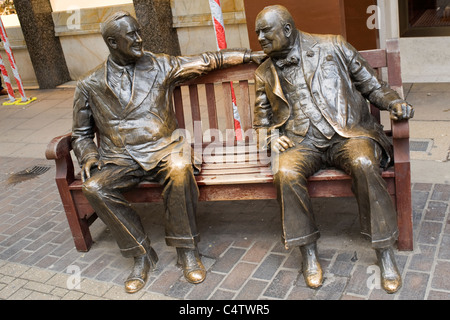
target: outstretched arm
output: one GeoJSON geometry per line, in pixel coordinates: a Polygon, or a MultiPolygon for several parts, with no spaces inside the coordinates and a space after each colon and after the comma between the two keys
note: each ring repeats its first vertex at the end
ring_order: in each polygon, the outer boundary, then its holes
{"type": "Polygon", "coordinates": [[[206,52],[199,55],[170,57],[169,66],[169,78],[171,82],[177,84],[207,73],[216,69],[221,69],[245,63],[253,62],[259,64],[266,58],[266,55],[261,51],[254,52],[247,49],[226,49],[215,52],[206,52]]]}

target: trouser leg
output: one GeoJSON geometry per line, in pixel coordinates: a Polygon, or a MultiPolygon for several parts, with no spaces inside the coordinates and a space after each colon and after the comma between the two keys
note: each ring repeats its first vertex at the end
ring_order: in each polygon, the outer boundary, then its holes
{"type": "Polygon", "coordinates": [[[195,249],[199,238],[196,222],[196,212],[199,193],[197,185],[195,180],[192,163],[189,158],[181,157],[170,155],[163,159],[155,170],[157,171],[156,176],[157,180],[164,186],[163,195],[165,210],[165,220],[166,244],[180,248],[186,248],[195,249]]]}
{"type": "Polygon", "coordinates": [[[391,197],[387,189],[386,184],[381,175],[380,167],[381,149],[377,143],[371,139],[353,138],[345,141],[334,147],[332,151],[334,164],[342,169],[352,177],[352,189],[358,202],[362,231],[371,237],[373,248],[384,248],[392,245],[398,236],[396,211],[391,197]]]}
{"type": "Polygon", "coordinates": [[[149,240],[146,234],[138,214],[124,197],[122,193],[138,184],[144,172],[137,166],[124,167],[115,165],[105,165],[101,171],[94,169],[90,178],[83,185],[83,192],[93,208],[102,221],[108,226],[120,249],[124,257],[133,257],[149,253],[151,249],[149,240]]]}
{"type": "Polygon", "coordinates": [[[319,237],[319,232],[315,222],[312,206],[307,187],[307,179],[319,169],[321,165],[321,158],[320,153],[311,149],[297,146],[285,151],[279,154],[277,169],[274,173],[274,183],[276,187],[278,200],[281,209],[282,229],[282,240],[286,248],[294,246],[302,246],[316,241],[319,237]]]}

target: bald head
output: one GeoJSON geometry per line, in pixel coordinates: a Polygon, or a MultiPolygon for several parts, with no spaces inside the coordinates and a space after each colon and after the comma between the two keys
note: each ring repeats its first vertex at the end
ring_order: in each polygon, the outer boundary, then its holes
{"type": "Polygon", "coordinates": [[[282,26],[288,24],[294,29],[296,29],[295,22],[292,16],[288,10],[287,9],[287,8],[281,5],[271,5],[273,6],[268,6],[263,9],[258,15],[255,20],[258,21],[258,19],[262,18],[267,15],[274,17],[282,26]]]}
{"type": "Polygon", "coordinates": [[[266,7],[257,15],[256,20],[255,29],[261,46],[265,53],[270,56],[279,58],[285,56],[290,50],[294,44],[297,34],[297,30],[292,16],[286,8],[280,5],[275,5],[266,7]]]}

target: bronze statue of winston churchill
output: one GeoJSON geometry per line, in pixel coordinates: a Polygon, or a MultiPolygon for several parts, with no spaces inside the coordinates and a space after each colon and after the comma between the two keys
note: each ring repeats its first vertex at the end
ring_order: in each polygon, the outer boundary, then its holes
{"type": "Polygon", "coordinates": [[[398,237],[396,211],[380,172],[380,167],[387,167],[391,160],[392,147],[382,128],[370,115],[367,100],[380,109],[389,111],[394,121],[410,119],[413,115],[413,108],[385,83],[379,80],[376,73],[353,47],[340,36],[311,34],[297,30],[293,18],[284,6],[271,6],[263,9],[256,18],[256,32],[262,49],[270,57],[258,67],[255,75],[256,97],[254,113],[254,127],[257,131],[268,130],[267,144],[277,156],[272,164],[282,219],[282,238],[286,248],[298,246],[302,254],[303,274],[308,286],[314,288],[321,286],[323,281],[323,272],[317,256],[317,242],[319,235],[307,189],[307,179],[323,166],[336,166],[352,176],[352,188],[358,203],[362,232],[370,237],[381,269],[381,284],[388,293],[396,292],[401,287],[401,277],[396,266],[392,246],[398,237]]]}

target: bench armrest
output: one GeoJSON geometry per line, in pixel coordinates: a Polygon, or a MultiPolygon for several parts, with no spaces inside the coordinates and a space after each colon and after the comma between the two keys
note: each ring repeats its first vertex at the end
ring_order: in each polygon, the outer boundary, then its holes
{"type": "Polygon", "coordinates": [[[71,141],[71,133],[68,133],[68,134],[56,137],[51,140],[47,147],[45,154],[47,159],[50,160],[55,160],[64,158],[70,156],[70,151],[72,150],[71,141]]]}
{"type": "Polygon", "coordinates": [[[409,139],[409,124],[408,120],[402,120],[400,121],[392,121],[392,131],[394,158],[394,164],[396,167],[400,164],[405,164],[409,167],[410,160],[409,139]]]}
{"type": "Polygon", "coordinates": [[[72,150],[71,141],[71,133],[56,137],[52,139],[48,145],[45,153],[48,160],[55,160],[56,168],[56,180],[59,187],[67,191],[67,185],[71,183],[75,179],[74,174],[74,166],[70,152],[72,150]]]}
{"type": "Polygon", "coordinates": [[[399,121],[392,121],[391,123],[392,131],[392,135],[393,139],[409,139],[409,121],[407,120],[401,120],[399,121]]]}

